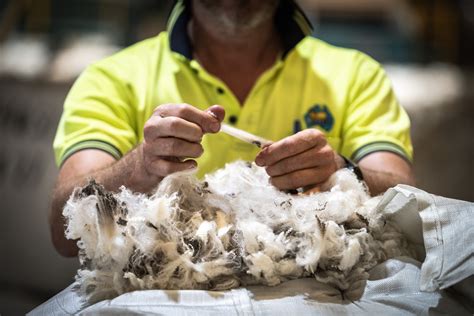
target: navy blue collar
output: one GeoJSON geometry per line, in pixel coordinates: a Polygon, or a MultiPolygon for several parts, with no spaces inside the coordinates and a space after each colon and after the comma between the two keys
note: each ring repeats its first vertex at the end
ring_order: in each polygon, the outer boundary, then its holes
{"type": "MultiPolygon", "coordinates": [[[[311,34],[312,30],[312,26],[299,6],[293,0],[281,0],[275,16],[275,23],[284,47],[283,57],[292,49],[305,37],[311,34]]],[[[171,50],[178,53],[191,60],[193,55],[192,50],[192,45],[187,30],[187,26],[191,16],[190,0],[177,0],[169,16],[167,26],[171,50]]]]}

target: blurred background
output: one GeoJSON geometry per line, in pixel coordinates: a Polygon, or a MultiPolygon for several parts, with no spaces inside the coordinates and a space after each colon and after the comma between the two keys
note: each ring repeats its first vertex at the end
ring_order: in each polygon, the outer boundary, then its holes
{"type": "MultiPolygon", "coordinates": [[[[138,41],[156,35],[165,28],[166,20],[172,0],[0,0],[0,253],[0,315],[22,315],[72,283],[78,260],[61,258],[54,250],[50,242],[47,219],[50,194],[57,171],[53,161],[52,142],[64,99],[73,81],[87,65],[138,41]]],[[[415,150],[415,169],[419,187],[431,193],[474,202],[473,176],[474,169],[474,0],[300,0],[301,4],[315,26],[314,36],[336,45],[359,49],[383,63],[392,81],[399,100],[407,110],[412,120],[412,134],[415,150]]]]}

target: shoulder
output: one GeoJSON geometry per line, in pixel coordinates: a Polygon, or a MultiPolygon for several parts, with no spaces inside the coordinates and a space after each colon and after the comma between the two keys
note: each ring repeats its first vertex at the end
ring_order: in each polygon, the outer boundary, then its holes
{"type": "Polygon", "coordinates": [[[332,45],[319,39],[312,37],[307,37],[299,43],[295,49],[295,53],[298,57],[307,60],[317,72],[324,74],[329,74],[333,77],[338,72],[347,76],[355,75],[359,76],[364,73],[369,72],[376,72],[382,69],[381,65],[375,60],[369,56],[355,49],[344,48],[332,45]]]}
{"type": "Polygon", "coordinates": [[[141,75],[143,71],[147,72],[153,69],[160,60],[167,55],[169,55],[169,50],[168,37],[166,32],[163,32],[152,38],[144,40],[124,49],[89,66],[88,70],[105,72],[120,77],[129,78],[134,75],[141,75]]]}
{"type": "Polygon", "coordinates": [[[168,39],[167,35],[164,31],[157,36],[137,43],[114,54],[90,65],[86,68],[75,82],[73,86],[69,92],[65,102],[65,107],[80,107],[83,100],[92,97],[101,96],[101,100],[105,102],[114,103],[119,99],[133,98],[138,90],[148,87],[147,83],[155,77],[157,70],[157,65],[160,61],[168,48],[168,39]]]}

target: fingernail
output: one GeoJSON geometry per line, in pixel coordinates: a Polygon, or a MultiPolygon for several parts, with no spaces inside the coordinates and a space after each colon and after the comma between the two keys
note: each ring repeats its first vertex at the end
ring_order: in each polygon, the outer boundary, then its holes
{"type": "Polygon", "coordinates": [[[255,163],[259,166],[264,166],[264,161],[259,155],[257,158],[256,156],[255,163]]]}
{"type": "Polygon", "coordinates": [[[211,111],[206,112],[208,113],[215,118],[218,119],[217,115],[213,112],[211,111]]]}

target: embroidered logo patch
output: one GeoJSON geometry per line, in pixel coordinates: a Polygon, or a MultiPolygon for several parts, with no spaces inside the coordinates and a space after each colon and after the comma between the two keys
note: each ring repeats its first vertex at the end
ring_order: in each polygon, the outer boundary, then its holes
{"type": "Polygon", "coordinates": [[[322,127],[326,131],[330,131],[334,124],[334,118],[332,114],[326,105],[322,105],[316,104],[305,114],[304,119],[306,124],[308,128],[318,126],[322,127]]]}

